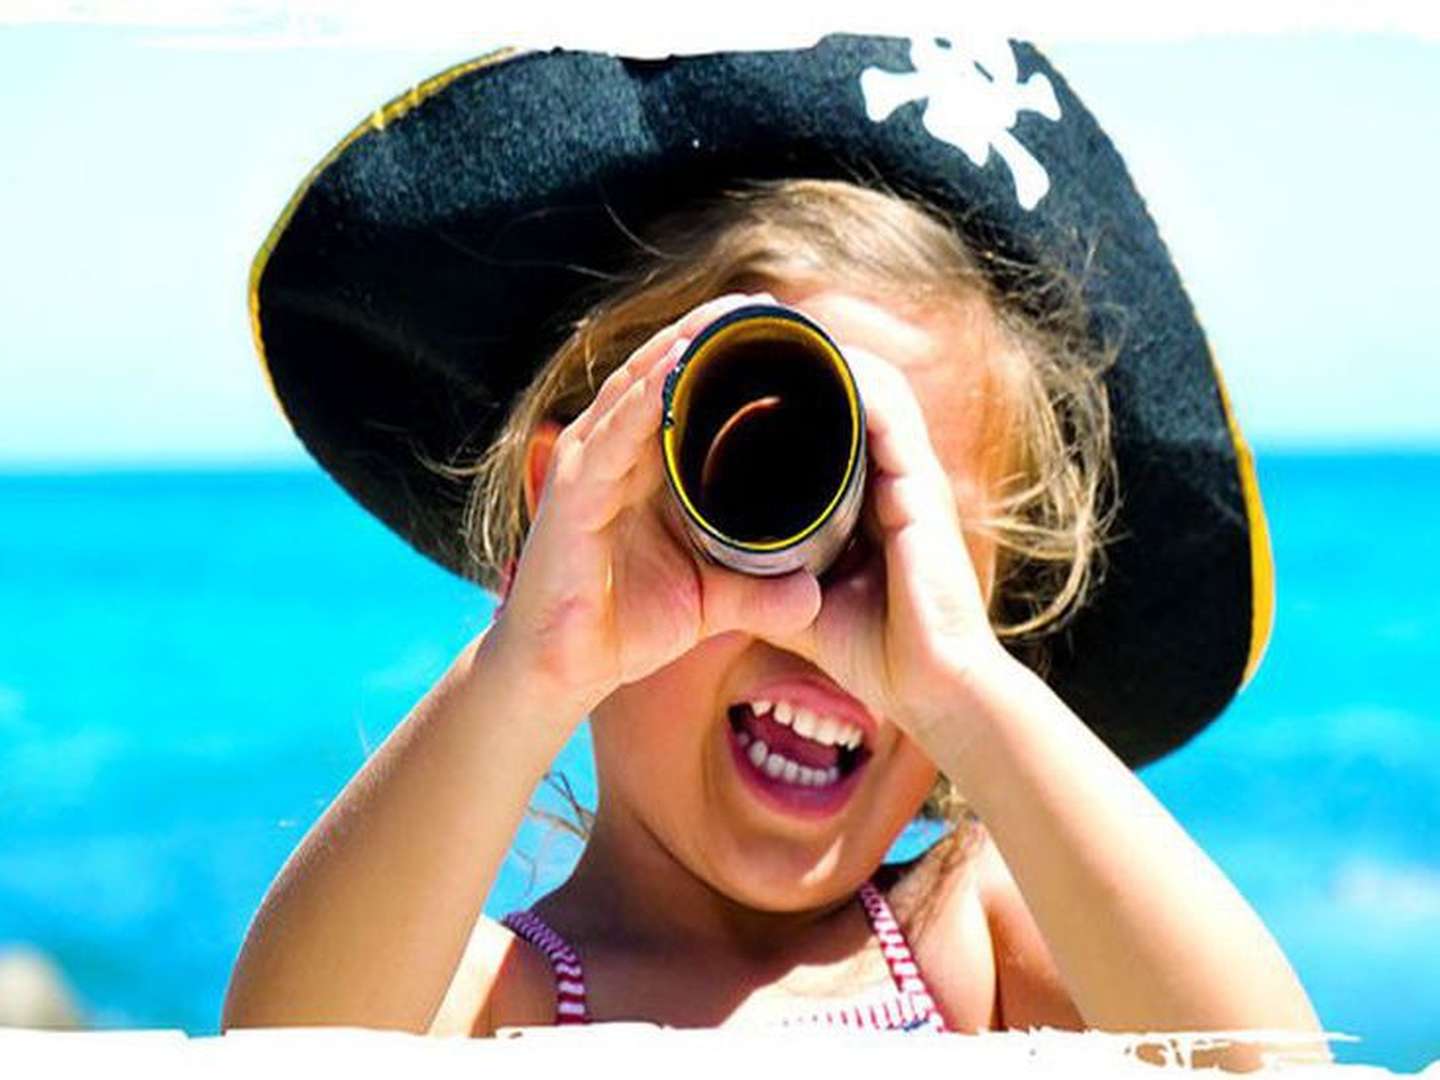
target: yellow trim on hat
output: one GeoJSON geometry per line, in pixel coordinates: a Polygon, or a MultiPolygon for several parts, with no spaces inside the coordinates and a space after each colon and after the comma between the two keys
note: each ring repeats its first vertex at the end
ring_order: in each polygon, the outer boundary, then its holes
{"type": "Polygon", "coordinates": [[[259,284],[269,259],[303,199],[317,178],[357,140],[368,133],[381,131],[451,83],[472,72],[510,59],[526,51],[515,47],[505,47],[456,65],[418,84],[372,112],[337,144],[305,177],[289,200],[252,261],[248,282],[248,307],[252,336],[270,394],[283,415],[288,415],[274,385],[262,336],[259,309],[259,284]]]}
{"type": "Polygon", "coordinates": [[[1268,525],[1259,489],[1252,453],[1236,421],[1220,370],[1212,351],[1211,362],[1226,419],[1236,454],[1249,525],[1252,575],[1252,628],[1249,654],[1239,689],[1243,689],[1255,674],[1268,645],[1273,627],[1275,599],[1274,568],[1268,525]]]}

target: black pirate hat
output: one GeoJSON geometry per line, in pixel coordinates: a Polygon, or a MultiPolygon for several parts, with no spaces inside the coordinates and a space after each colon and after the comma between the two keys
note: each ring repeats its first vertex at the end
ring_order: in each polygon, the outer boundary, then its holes
{"type": "Polygon", "coordinates": [[[720,53],[649,61],[574,51],[505,51],[450,69],[373,113],[306,178],[255,259],[249,293],[256,342],[278,403],[309,452],[359,501],[424,554],[463,573],[462,492],[420,460],[452,461],[484,449],[514,399],[561,337],[596,275],[619,269],[632,251],[630,229],[750,181],[801,177],[875,180],[946,210],[981,248],[1002,253],[1006,265],[1057,257],[1082,277],[1094,333],[1121,346],[1106,380],[1113,411],[1121,510],[1103,587],[1050,649],[1046,679],[1125,761],[1138,766],[1178,746],[1216,717],[1255,670],[1269,636],[1273,595],[1269,543],[1253,467],[1203,334],[1175,269],[1111,141],[1047,60],[1027,43],[835,35],[808,49],[720,53]]]}

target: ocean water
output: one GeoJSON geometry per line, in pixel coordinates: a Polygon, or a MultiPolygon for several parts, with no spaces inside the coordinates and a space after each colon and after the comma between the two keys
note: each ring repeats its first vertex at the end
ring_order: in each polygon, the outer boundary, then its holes
{"type": "MultiPolygon", "coordinates": [[[[56,958],[94,1025],[215,1032],[230,966],[265,890],[310,824],[489,617],[490,598],[413,554],[316,470],[0,475],[0,943],[32,943],[56,958]]],[[[1142,771],[1142,778],[1239,887],[1286,950],[1328,1029],[1360,1037],[1338,1048],[1338,1058],[1412,1071],[1440,1057],[1440,505],[1440,454],[1259,455],[1259,474],[1274,536],[1278,588],[1276,628],[1261,672],[1225,715],[1180,752],[1142,771]]],[[[564,875],[576,844],[537,822],[525,826],[486,909],[497,914],[528,902],[564,875]]],[[[560,760],[582,800],[594,800],[584,727],[560,760]]]]}

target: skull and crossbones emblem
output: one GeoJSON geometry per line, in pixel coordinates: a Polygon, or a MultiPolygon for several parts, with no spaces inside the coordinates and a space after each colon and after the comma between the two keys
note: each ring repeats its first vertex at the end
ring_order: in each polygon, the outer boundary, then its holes
{"type": "Polygon", "coordinates": [[[1052,84],[1043,73],[1035,73],[1020,82],[1016,60],[1009,42],[1002,39],[988,42],[958,38],[914,38],[911,43],[910,58],[914,71],[900,73],[869,66],[859,75],[868,118],[882,123],[899,107],[911,101],[926,100],[922,124],[931,135],[961,149],[978,168],[984,166],[992,149],[1004,160],[1013,177],[1017,200],[1023,209],[1032,210],[1049,190],[1049,177],[1042,165],[1011,131],[1021,111],[1034,112],[1056,122],[1061,114],[1052,84]]]}

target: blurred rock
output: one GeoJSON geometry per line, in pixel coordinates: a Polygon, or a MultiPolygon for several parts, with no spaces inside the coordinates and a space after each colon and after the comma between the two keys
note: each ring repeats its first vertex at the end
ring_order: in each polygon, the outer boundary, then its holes
{"type": "Polygon", "coordinates": [[[57,964],[39,950],[28,946],[0,947],[0,1027],[58,1029],[77,1029],[84,1026],[79,1008],[57,964]]]}

